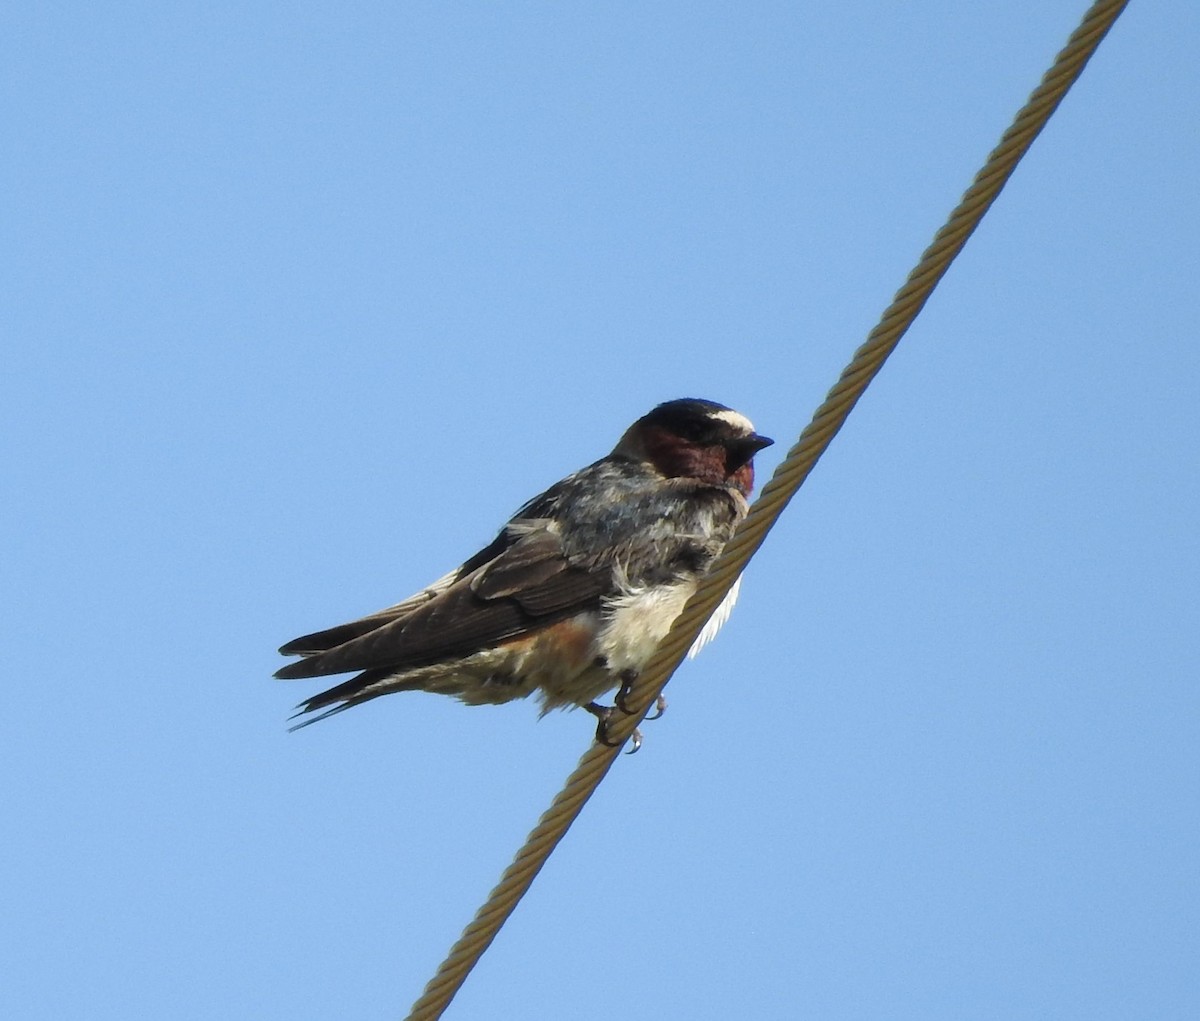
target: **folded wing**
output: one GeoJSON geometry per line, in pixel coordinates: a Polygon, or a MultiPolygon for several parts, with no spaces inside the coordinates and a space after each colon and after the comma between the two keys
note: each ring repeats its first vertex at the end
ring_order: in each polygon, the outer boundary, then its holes
{"type": "Polygon", "coordinates": [[[288,654],[300,654],[305,657],[280,669],[275,676],[286,679],[314,677],[353,671],[397,671],[455,657],[535,631],[593,606],[614,586],[611,565],[573,563],[563,552],[556,524],[548,521],[538,528],[524,527],[516,534],[507,530],[487,549],[419,594],[374,615],[291,641],[279,651],[288,654]]]}

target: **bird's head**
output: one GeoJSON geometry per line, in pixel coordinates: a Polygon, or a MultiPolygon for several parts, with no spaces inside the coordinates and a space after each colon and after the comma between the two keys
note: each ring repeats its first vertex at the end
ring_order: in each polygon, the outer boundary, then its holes
{"type": "Polygon", "coordinates": [[[667,478],[693,478],[715,485],[729,485],[748,496],[754,486],[753,457],[760,450],[772,444],[773,440],[757,433],[752,423],[742,414],[718,403],[701,399],[686,398],[664,402],[635,422],[624,434],[612,453],[648,463],[667,478]]]}

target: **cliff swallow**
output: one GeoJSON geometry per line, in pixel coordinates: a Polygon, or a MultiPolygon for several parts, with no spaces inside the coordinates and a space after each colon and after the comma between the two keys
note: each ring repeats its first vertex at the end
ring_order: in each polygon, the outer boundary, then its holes
{"type": "MultiPolygon", "coordinates": [[[[451,695],[468,704],[497,704],[538,693],[543,711],[580,705],[598,718],[597,739],[605,742],[605,722],[614,710],[595,701],[614,687],[618,709],[641,670],[748,509],[755,453],[774,442],[757,433],[747,417],[716,402],[681,398],[661,404],[635,422],[607,456],[560,481],[522,507],[491,544],[418,594],[370,616],[290,641],[279,652],[303,657],[279,669],[275,677],[294,680],[357,671],[354,677],[302,702],[296,717],[312,714],[293,730],[392,691],[419,690],[451,695]]],[[[736,584],[695,642],[691,655],[710,640],[728,616],[739,591],[736,584]]]]}

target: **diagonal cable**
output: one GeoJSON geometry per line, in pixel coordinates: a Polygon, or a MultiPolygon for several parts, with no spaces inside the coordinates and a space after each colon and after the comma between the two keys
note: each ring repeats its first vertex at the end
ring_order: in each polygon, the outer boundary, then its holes
{"type": "MultiPolygon", "coordinates": [[[[614,714],[607,733],[615,743],[627,740],[676,669],[705,623],[733,584],[912,322],[1100,43],[1129,0],[1096,0],[983,166],[910,275],[785,458],[643,672],[627,702],[637,710],[629,716],[614,714]]],[[[525,843],[412,1008],[406,1021],[432,1021],[440,1016],[614,762],[620,748],[592,744],[525,843]]]]}

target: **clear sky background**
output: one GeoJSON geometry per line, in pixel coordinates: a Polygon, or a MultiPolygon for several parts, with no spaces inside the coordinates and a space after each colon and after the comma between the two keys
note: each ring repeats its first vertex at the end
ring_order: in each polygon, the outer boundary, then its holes
{"type": "MultiPolygon", "coordinates": [[[[9,6],[0,25],[4,82],[2,462],[5,711],[0,717],[0,1016],[25,1019],[377,1019],[402,1017],[592,738],[593,719],[579,712],[538,719],[534,703],[475,709],[426,695],[392,696],[293,735],[284,720],[318,684],[271,681],[280,642],[405,597],[480,547],[528,496],[607,451],[628,423],[662,399],[695,394],[733,405],[782,442],[759,459],[761,479],[773,469],[1087,7],[1083,0],[897,3],[69,4],[9,6]]],[[[640,755],[621,759],[446,1015],[474,1019],[1194,1018],[1200,1016],[1200,399],[1198,218],[1200,11],[1188,0],[1134,1],[748,571],[739,608],[718,641],[678,673],[640,755]]]]}

